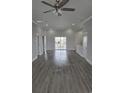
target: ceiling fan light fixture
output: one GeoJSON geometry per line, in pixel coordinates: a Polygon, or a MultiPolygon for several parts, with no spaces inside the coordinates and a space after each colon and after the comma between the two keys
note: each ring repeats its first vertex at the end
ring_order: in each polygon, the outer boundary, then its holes
{"type": "Polygon", "coordinates": [[[55,15],[56,11],[56,10],[54,10],[53,12],[55,15]]]}
{"type": "Polygon", "coordinates": [[[55,4],[53,5],[45,1],[41,1],[42,3],[53,8],[54,8],[54,9],[43,12],[43,13],[47,13],[52,12],[56,15],[58,16],[62,16],[63,12],[62,14],[62,11],[75,11],[75,8],[64,8],[62,7],[70,1],[68,0],[56,0],[55,4]],[[55,10],[55,11],[54,12],[54,10],[55,10]]]}
{"type": "Polygon", "coordinates": [[[58,9],[58,13],[62,14],[62,10],[60,9],[58,9]]]}
{"type": "Polygon", "coordinates": [[[61,16],[63,14],[61,10],[62,9],[58,9],[58,11],[54,10],[53,12],[56,16],[60,15],[61,16]]]}

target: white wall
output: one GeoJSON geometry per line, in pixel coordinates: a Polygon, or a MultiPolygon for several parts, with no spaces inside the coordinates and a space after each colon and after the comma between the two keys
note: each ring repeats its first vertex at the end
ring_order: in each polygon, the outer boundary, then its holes
{"type": "Polygon", "coordinates": [[[75,50],[75,32],[71,30],[73,29],[69,29],[64,31],[55,31],[51,29],[50,28],[47,32],[46,30],[46,46],[47,50],[54,50],[55,48],[55,44],[54,37],[66,37],[67,38],[66,43],[67,41],[66,45],[67,43],[66,47],[67,45],[67,50],[75,50]]]}
{"type": "Polygon", "coordinates": [[[40,29],[40,26],[34,23],[32,23],[32,61],[34,61],[37,58],[38,55],[42,55],[43,52],[43,49],[42,48],[44,47],[42,46],[42,35],[41,35],[41,29],[40,29]],[[39,47],[39,51],[38,51],[38,47],[39,47]],[[38,40],[39,37],[39,40],[38,40]],[[40,41],[38,42],[38,41],[40,41]],[[39,46],[38,46],[39,45],[39,46]]]}
{"type": "Polygon", "coordinates": [[[65,37],[67,38],[67,42],[66,45],[67,43],[66,47],[67,45],[67,50],[76,50],[78,54],[79,54],[84,57],[85,57],[86,60],[91,64],[92,64],[92,19],[87,22],[88,23],[83,24],[83,29],[79,31],[73,31],[72,29],[68,29],[64,31],[55,31],[51,29],[48,30],[48,28],[44,34],[44,31],[42,31],[39,25],[33,23],[32,26],[32,58],[34,61],[37,57],[39,55],[43,54],[43,50],[42,37],[44,35],[46,35],[46,50],[54,50],[55,48],[55,44],[54,37],[65,37]],[[83,37],[84,37],[87,36],[87,45],[86,49],[84,49],[83,42],[83,37]],[[37,34],[39,37],[39,49],[40,49],[38,53],[38,49],[37,34]]]}
{"type": "Polygon", "coordinates": [[[76,31],[75,38],[76,50],[76,51],[79,55],[83,56],[83,44],[82,46],[83,42],[83,31],[82,30],[77,32],[76,31]]]}
{"type": "Polygon", "coordinates": [[[88,21],[85,25],[85,28],[87,32],[88,39],[87,48],[87,55],[86,59],[90,62],[91,65],[92,63],[92,20],[88,21]]]}
{"type": "Polygon", "coordinates": [[[83,27],[82,30],[81,30],[77,32],[76,33],[76,39],[75,37],[76,41],[76,52],[80,55],[84,57],[91,65],[92,63],[92,19],[89,20],[89,21],[84,24],[83,23],[83,27]],[[85,35],[87,38],[87,47],[85,48],[83,43],[84,41],[83,42],[85,35]]]}

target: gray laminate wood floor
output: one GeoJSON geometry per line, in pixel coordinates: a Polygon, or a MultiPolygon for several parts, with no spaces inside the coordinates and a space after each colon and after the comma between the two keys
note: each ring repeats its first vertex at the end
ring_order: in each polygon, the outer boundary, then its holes
{"type": "Polygon", "coordinates": [[[64,50],[57,50],[55,51],[48,51],[46,55],[43,55],[41,56],[36,60],[32,63],[32,93],[91,93],[92,89],[92,66],[88,63],[87,63],[85,59],[81,57],[74,51],[68,51],[68,52],[64,50]]]}

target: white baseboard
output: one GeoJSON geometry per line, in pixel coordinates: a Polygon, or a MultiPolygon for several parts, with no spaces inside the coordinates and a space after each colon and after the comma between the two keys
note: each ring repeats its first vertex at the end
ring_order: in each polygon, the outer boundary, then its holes
{"type": "Polygon", "coordinates": [[[36,61],[37,57],[37,56],[33,58],[32,61],[33,63],[35,59],[36,61]]]}
{"type": "Polygon", "coordinates": [[[88,60],[90,59],[85,58],[90,65],[92,65],[92,61],[88,60]]]}
{"type": "Polygon", "coordinates": [[[81,54],[76,51],[76,53],[80,55],[81,57],[85,58],[87,62],[91,65],[92,65],[92,61],[87,58],[81,54]]]}
{"type": "MultiPolygon", "coordinates": [[[[36,56],[32,59],[32,63],[33,62],[38,58],[38,55],[36,56]]],[[[43,52],[41,52],[39,56],[43,55],[43,52]]]]}
{"type": "Polygon", "coordinates": [[[33,58],[32,61],[33,63],[37,58],[37,56],[33,58]]]}

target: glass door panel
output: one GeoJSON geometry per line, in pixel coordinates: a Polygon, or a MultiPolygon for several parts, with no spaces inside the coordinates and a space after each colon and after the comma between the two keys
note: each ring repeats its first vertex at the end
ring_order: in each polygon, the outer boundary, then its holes
{"type": "Polygon", "coordinates": [[[55,37],[55,49],[66,49],[66,37],[55,37]]]}

